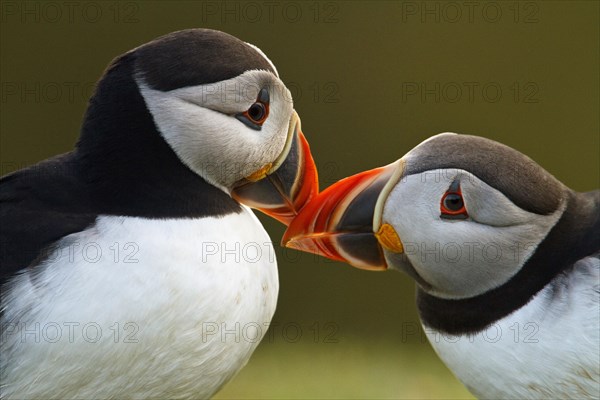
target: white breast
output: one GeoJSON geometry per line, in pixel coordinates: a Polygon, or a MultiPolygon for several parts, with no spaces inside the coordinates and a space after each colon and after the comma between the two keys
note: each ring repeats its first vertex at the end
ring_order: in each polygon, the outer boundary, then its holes
{"type": "Polygon", "coordinates": [[[440,357],[469,390],[479,398],[505,399],[509,398],[596,399],[600,398],[600,261],[591,257],[576,263],[575,272],[566,277],[559,277],[563,285],[548,286],[534,297],[527,305],[494,324],[484,331],[472,336],[450,336],[425,328],[427,336],[440,357]]]}
{"type": "Polygon", "coordinates": [[[218,218],[163,220],[102,216],[89,230],[66,237],[49,257],[45,266],[18,276],[3,296],[2,377],[2,398],[203,398],[211,396],[244,365],[266,331],[275,309],[278,290],[278,280],[275,256],[268,236],[252,212],[245,208],[241,213],[218,218]]]}

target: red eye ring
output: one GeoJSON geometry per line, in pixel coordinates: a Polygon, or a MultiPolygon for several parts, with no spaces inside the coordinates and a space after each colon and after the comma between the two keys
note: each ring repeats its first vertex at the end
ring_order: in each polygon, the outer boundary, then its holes
{"type": "Polygon", "coordinates": [[[468,218],[468,214],[465,205],[460,188],[459,186],[456,190],[449,190],[445,193],[440,202],[441,218],[452,219],[464,219],[468,218]]]}

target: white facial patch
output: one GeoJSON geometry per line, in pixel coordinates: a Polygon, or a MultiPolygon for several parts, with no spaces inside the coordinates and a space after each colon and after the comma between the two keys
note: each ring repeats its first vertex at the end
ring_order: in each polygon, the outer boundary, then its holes
{"type": "Polygon", "coordinates": [[[276,159],[283,149],[286,139],[289,122],[293,111],[293,105],[290,92],[281,81],[270,72],[257,70],[253,70],[231,79],[210,84],[187,87],[164,92],[150,88],[140,77],[136,79],[142,95],[160,133],[185,165],[210,183],[229,193],[233,184],[276,159]],[[260,130],[251,129],[234,116],[245,111],[256,101],[259,91],[265,87],[269,92],[269,115],[260,130]]]}
{"type": "Polygon", "coordinates": [[[466,171],[455,169],[440,169],[407,176],[402,179],[391,192],[384,206],[383,223],[390,223],[396,229],[404,246],[405,252],[418,274],[434,288],[430,292],[436,296],[448,298],[463,298],[481,294],[504,283],[517,273],[562,214],[562,208],[547,216],[528,212],[515,205],[505,195],[466,171]],[[441,218],[441,201],[451,184],[458,179],[469,218],[462,220],[450,220],[441,218]]]}

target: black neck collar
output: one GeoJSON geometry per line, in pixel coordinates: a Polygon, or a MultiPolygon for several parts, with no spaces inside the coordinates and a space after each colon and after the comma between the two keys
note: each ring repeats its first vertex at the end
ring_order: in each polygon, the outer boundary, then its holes
{"type": "Polygon", "coordinates": [[[520,271],[506,283],[499,287],[477,296],[465,299],[455,300],[442,299],[431,295],[418,288],[417,293],[417,304],[422,321],[428,327],[453,335],[479,332],[493,323],[525,305],[543,288],[560,274],[569,271],[577,260],[596,253],[599,249],[600,223],[599,213],[600,191],[585,193],[576,193],[569,191],[566,208],[559,220],[520,271]]]}

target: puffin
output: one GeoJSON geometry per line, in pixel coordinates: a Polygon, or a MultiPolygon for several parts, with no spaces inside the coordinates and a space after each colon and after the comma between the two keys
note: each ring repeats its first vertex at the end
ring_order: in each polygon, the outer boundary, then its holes
{"type": "Polygon", "coordinates": [[[290,224],[282,240],[287,247],[317,254],[367,270],[400,270],[416,282],[416,303],[425,334],[441,359],[476,397],[496,399],[533,398],[576,398],[597,399],[600,395],[600,190],[582,193],[571,190],[527,156],[507,146],[483,137],[449,133],[443,133],[425,140],[396,162],[343,179],[324,190],[309,203],[290,224]]]}
{"type": "Polygon", "coordinates": [[[287,224],[318,191],[318,175],[290,95],[273,64],[259,48],[225,33],[207,29],[188,29],[161,36],[114,59],[100,78],[85,113],[79,137],[74,150],[0,178],[1,305],[1,398],[95,398],[209,398],[244,366],[265,333],[276,308],[278,289],[277,263],[268,234],[249,207],[256,208],[287,224]]]}

